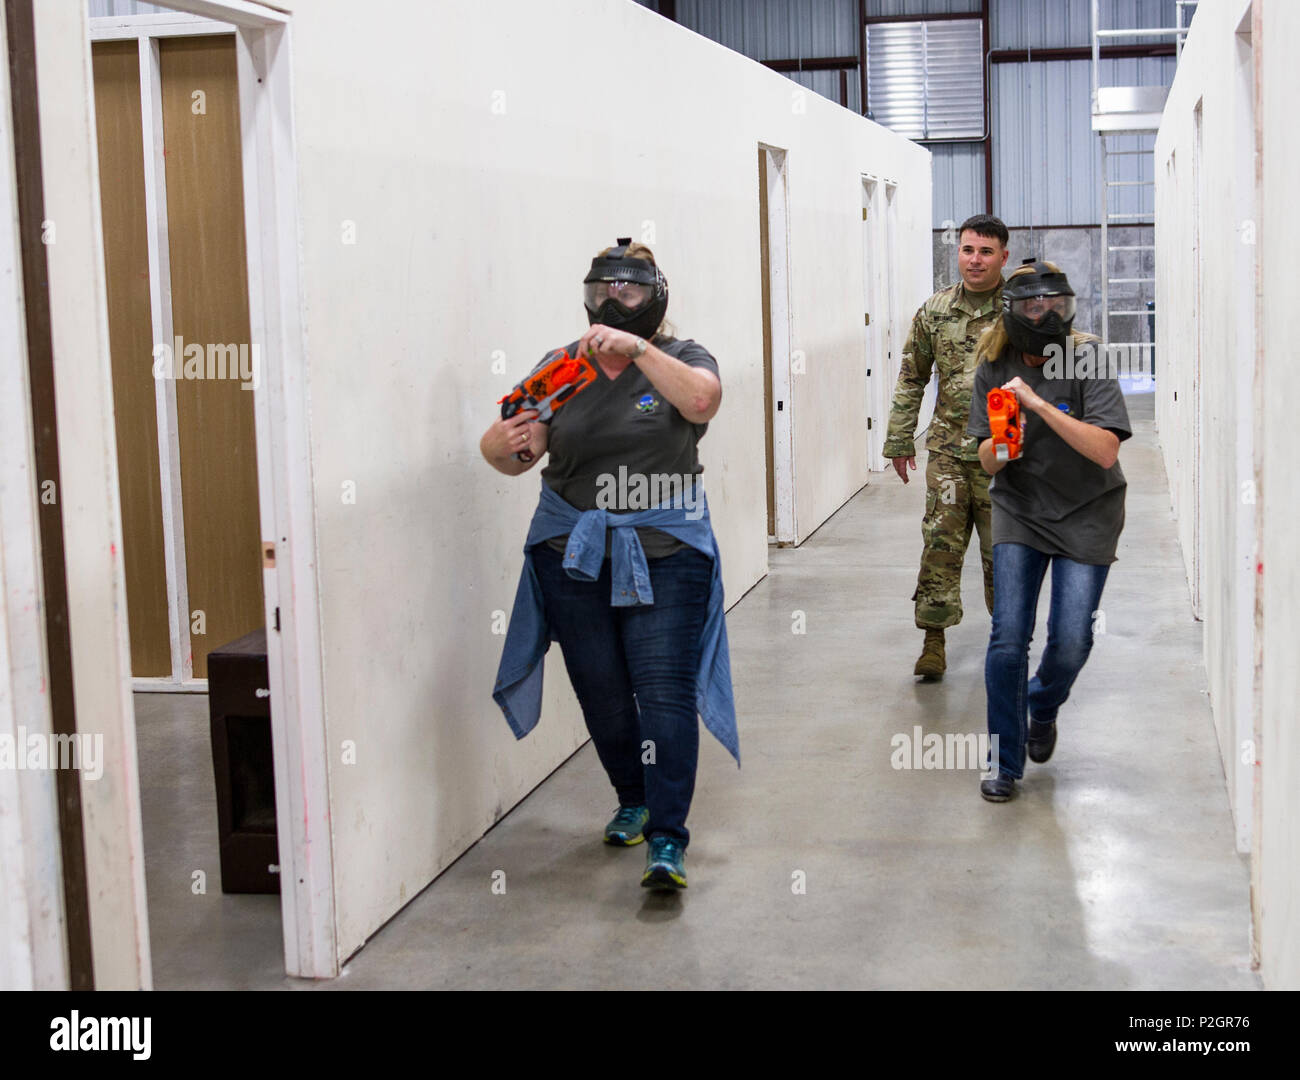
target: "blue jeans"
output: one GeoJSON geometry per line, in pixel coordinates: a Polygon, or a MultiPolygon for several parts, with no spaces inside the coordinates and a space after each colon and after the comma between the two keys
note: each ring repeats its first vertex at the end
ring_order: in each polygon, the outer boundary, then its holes
{"type": "Polygon", "coordinates": [[[994,606],[985,670],[989,738],[997,737],[999,773],[1018,779],[1023,777],[1028,714],[1037,724],[1053,723],[1093,645],[1093,617],[1098,608],[1109,566],[1082,563],[1016,543],[998,543],[993,552],[994,606]],[[1034,678],[1028,679],[1028,656],[1040,591],[1049,563],[1052,569],[1051,597],[1045,648],[1034,678]]]}
{"type": "Polygon", "coordinates": [[[610,606],[611,580],[608,557],[596,582],[572,579],[563,571],[563,556],[543,542],[530,549],[549,618],[594,746],[622,805],[645,805],[650,813],[644,835],[663,834],[689,844],[686,820],[694,790],[699,744],[699,723],[695,700],[702,634],[709,599],[712,571],[712,559],[688,546],[667,557],[647,560],[654,597],[654,605],[616,608],[610,606]]]}

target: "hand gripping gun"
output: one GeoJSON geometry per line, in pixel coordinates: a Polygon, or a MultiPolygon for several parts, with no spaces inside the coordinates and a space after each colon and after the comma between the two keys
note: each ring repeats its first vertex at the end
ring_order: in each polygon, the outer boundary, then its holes
{"type": "Polygon", "coordinates": [[[1011,391],[995,388],[988,392],[987,401],[988,417],[995,456],[1000,461],[1012,460],[1020,456],[1023,442],[1023,419],[1016,394],[1011,391]]]}
{"type": "MultiPolygon", "coordinates": [[[[570,357],[565,349],[560,349],[549,354],[539,369],[518,384],[499,401],[502,419],[507,419],[524,409],[538,411],[535,422],[549,422],[560,407],[596,380],[596,372],[590,361],[582,357],[570,357]]],[[[518,460],[526,462],[533,460],[532,452],[526,449],[513,455],[518,460]]]]}

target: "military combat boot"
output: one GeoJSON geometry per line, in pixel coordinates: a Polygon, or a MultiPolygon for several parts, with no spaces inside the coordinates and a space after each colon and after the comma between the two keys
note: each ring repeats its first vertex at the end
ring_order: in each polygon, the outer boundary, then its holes
{"type": "Polygon", "coordinates": [[[923,651],[914,668],[914,674],[932,680],[941,679],[946,669],[945,644],[944,631],[940,629],[926,629],[923,651]]]}

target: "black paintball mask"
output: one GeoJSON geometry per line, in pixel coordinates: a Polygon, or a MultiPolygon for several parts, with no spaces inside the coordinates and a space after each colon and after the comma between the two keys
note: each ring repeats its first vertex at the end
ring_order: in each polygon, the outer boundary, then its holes
{"type": "Polygon", "coordinates": [[[1076,311],[1076,298],[1065,274],[1051,269],[1047,264],[1027,258],[1022,264],[1033,268],[1033,273],[1017,273],[1008,279],[1003,289],[1003,323],[1010,341],[1021,353],[1032,356],[1045,356],[1050,345],[1057,345],[1062,351],[1066,348],[1076,311]]]}
{"type": "Polygon", "coordinates": [[[656,265],[644,259],[628,257],[626,253],[632,238],[618,238],[617,245],[605,255],[595,257],[584,281],[584,302],[590,324],[598,323],[648,339],[652,337],[663,320],[668,305],[668,288],[666,279],[656,265]]]}

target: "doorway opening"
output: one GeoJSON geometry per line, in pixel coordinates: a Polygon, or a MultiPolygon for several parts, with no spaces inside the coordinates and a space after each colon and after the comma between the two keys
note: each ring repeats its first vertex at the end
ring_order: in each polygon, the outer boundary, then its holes
{"type": "MultiPolygon", "coordinates": [[[[898,315],[897,282],[899,271],[897,252],[898,184],[891,181],[885,181],[885,237],[886,249],[885,260],[886,304],[883,337],[885,355],[883,369],[883,379],[887,395],[896,384],[901,362],[899,357],[902,342],[898,340],[898,315]]],[[[881,423],[887,424],[887,413],[881,423]]],[[[884,468],[888,467],[882,462],[879,467],[884,468]]]]}
{"type": "Polygon", "coordinates": [[[791,324],[789,278],[789,233],[787,151],[760,144],[758,150],[761,272],[763,339],[765,440],[769,542],[785,546],[797,542],[794,494],[791,324]]]}
{"type": "Polygon", "coordinates": [[[864,407],[868,469],[878,468],[883,446],[883,419],[887,407],[884,363],[885,353],[883,330],[888,321],[881,303],[882,291],[887,287],[883,279],[889,276],[883,264],[883,239],[880,234],[883,216],[881,186],[875,177],[862,176],[862,230],[864,297],[865,394],[864,407]]]}
{"type": "Polygon", "coordinates": [[[896,321],[896,183],[869,175],[862,175],[862,228],[864,297],[865,399],[867,458],[869,471],[879,471],[888,467],[883,454],[893,387],[897,379],[895,331],[896,321]]]}
{"type": "Polygon", "coordinates": [[[135,690],[207,690],[207,652],[264,625],[254,394],[265,362],[250,335],[235,37],[198,20],[189,35],[117,37],[92,41],[103,228],[132,668],[135,690]]]}
{"type": "MultiPolygon", "coordinates": [[[[279,919],[271,940],[280,939],[287,974],[330,978],[338,973],[328,806],[312,492],[298,279],[297,179],[290,90],[288,14],[245,0],[172,0],[177,13],[90,18],[112,361],[133,675],[137,708],[165,697],[208,713],[204,698],[139,693],[148,690],[206,691],[207,654],[252,629],[265,629],[265,682],[256,695],[268,701],[278,845],[279,919]]],[[[212,790],[206,724],[188,769],[209,775],[180,777],[212,790]]],[[[204,865],[206,889],[220,903],[219,868],[204,865]]],[[[200,824],[213,851],[218,816],[205,809],[200,824]]],[[[151,924],[168,900],[150,893],[151,924]]],[[[149,755],[139,753],[142,788],[147,790],[149,755]]],[[[266,931],[267,898],[253,898],[266,931]]],[[[245,812],[265,824],[266,807],[245,812]]]]}

